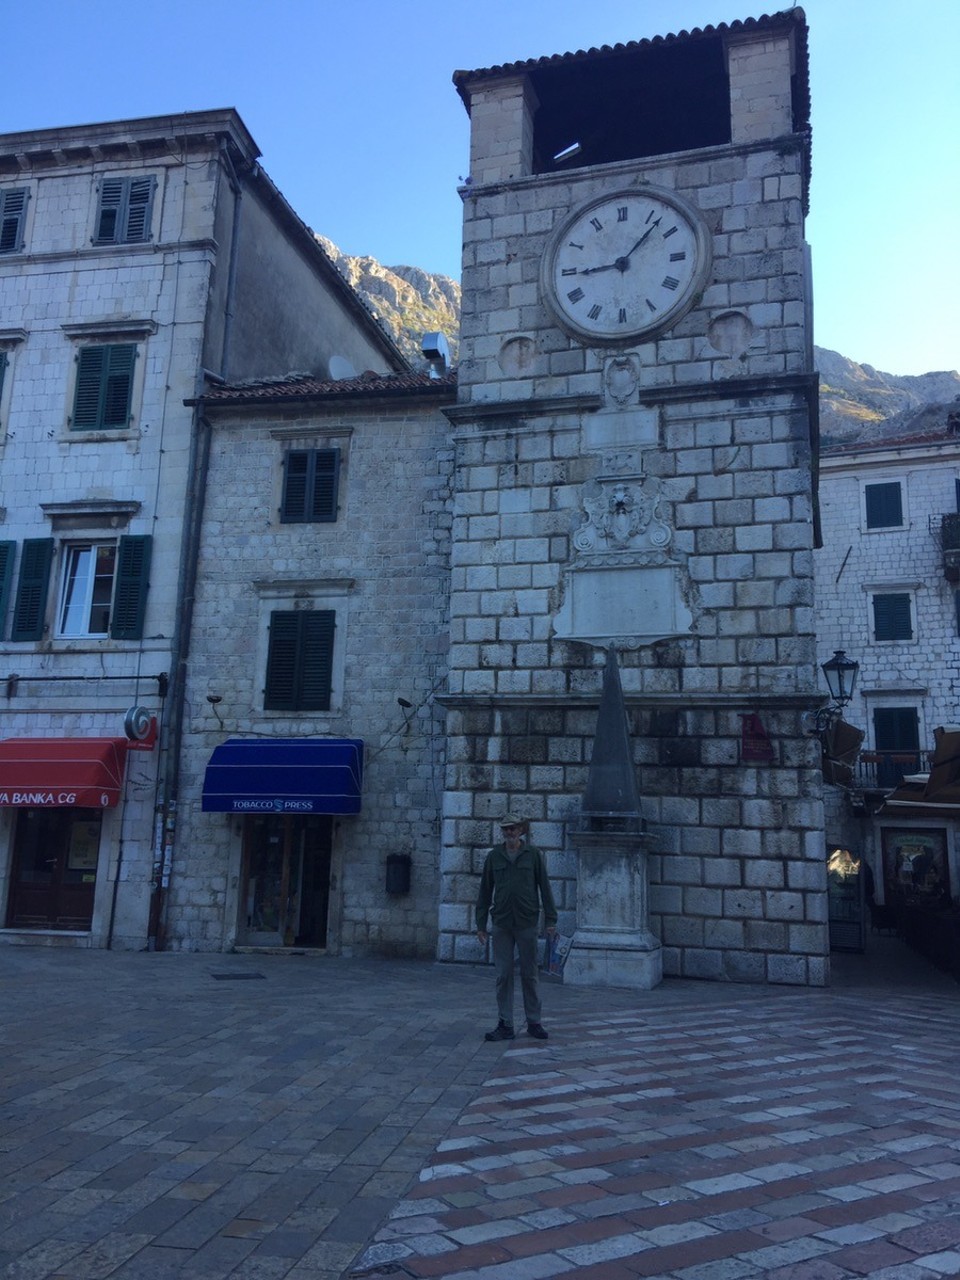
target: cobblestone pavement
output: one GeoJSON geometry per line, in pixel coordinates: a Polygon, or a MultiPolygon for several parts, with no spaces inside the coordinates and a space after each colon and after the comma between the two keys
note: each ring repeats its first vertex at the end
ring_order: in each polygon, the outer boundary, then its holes
{"type": "Polygon", "coordinates": [[[960,987],[927,971],[908,987],[899,955],[892,986],[874,964],[824,992],[672,982],[643,994],[551,986],[544,992],[552,1039],[487,1046],[480,1038],[495,1016],[490,972],[416,963],[298,956],[154,955],[7,947],[0,950],[0,1273],[7,1280],[282,1280],[338,1280],[342,1276],[525,1280],[564,1275],[580,1280],[649,1276],[718,1280],[760,1276],[806,1280],[872,1275],[906,1280],[960,1274],[960,987]]]}

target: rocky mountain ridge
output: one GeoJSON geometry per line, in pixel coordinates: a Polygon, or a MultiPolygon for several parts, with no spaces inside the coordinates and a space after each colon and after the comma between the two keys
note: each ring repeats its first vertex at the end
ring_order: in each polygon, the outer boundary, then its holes
{"type": "MultiPolygon", "coordinates": [[[[960,409],[960,371],[940,371],[905,377],[884,373],[867,364],[860,364],[829,349],[814,347],[820,378],[821,439],[827,445],[863,439],[913,435],[945,428],[947,415],[960,409]]],[[[442,331],[450,342],[452,364],[457,360],[461,298],[460,284],[448,277],[405,265],[387,267],[371,256],[347,256],[328,238],[316,236],[323,249],[367,303],[416,369],[425,367],[420,348],[423,333],[442,331]]]]}

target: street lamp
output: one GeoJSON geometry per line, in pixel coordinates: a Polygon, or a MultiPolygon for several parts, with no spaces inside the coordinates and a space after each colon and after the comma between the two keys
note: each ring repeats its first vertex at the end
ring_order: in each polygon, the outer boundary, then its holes
{"type": "Polygon", "coordinates": [[[846,657],[845,650],[836,650],[832,658],[822,664],[821,668],[827,681],[829,690],[837,709],[841,710],[852,698],[856,685],[859,669],[859,663],[846,657]]]}

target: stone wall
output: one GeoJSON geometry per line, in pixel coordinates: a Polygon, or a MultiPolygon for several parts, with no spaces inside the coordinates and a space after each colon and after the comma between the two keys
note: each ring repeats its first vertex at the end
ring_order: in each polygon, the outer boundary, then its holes
{"type": "Polygon", "coordinates": [[[232,945],[237,933],[242,818],[200,811],[203,773],[214,747],[228,737],[326,736],[360,738],[366,743],[362,813],[334,820],[329,951],[432,955],[436,947],[437,855],[444,757],[442,713],[433,700],[445,680],[451,453],[447,439],[448,425],[436,406],[415,403],[339,409],[315,405],[217,416],[213,437],[204,537],[200,560],[184,754],[179,844],[168,907],[172,947],[217,950],[232,945]],[[280,713],[262,709],[269,610],[313,605],[337,611],[334,690],[330,712],[280,713]],[[335,446],[342,450],[339,518],[332,524],[280,524],[277,512],[283,449],[335,446]],[[412,885],[408,895],[390,896],[385,889],[386,857],[397,852],[412,856],[412,885]],[[206,700],[210,692],[222,699],[214,708],[206,700]],[[413,705],[408,713],[397,703],[400,696],[413,705]]]}

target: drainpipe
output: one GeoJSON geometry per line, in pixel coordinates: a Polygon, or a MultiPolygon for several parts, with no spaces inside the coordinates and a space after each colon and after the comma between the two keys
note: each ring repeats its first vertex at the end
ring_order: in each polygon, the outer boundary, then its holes
{"type": "MultiPolygon", "coordinates": [[[[197,571],[211,449],[211,426],[201,409],[206,369],[199,367],[194,391],[198,403],[194,410],[189,463],[190,484],[187,491],[179,571],[178,607],[171,652],[171,710],[166,738],[166,765],[162,799],[158,805],[154,836],[154,865],[148,931],[148,950],[165,949],[167,899],[175,848],[187,672],[196,591],[197,571]]],[[[228,265],[219,381],[226,377],[228,349],[231,336],[236,286],[242,186],[225,142],[220,147],[222,169],[218,177],[218,204],[224,172],[234,197],[230,257],[228,265]]]]}

